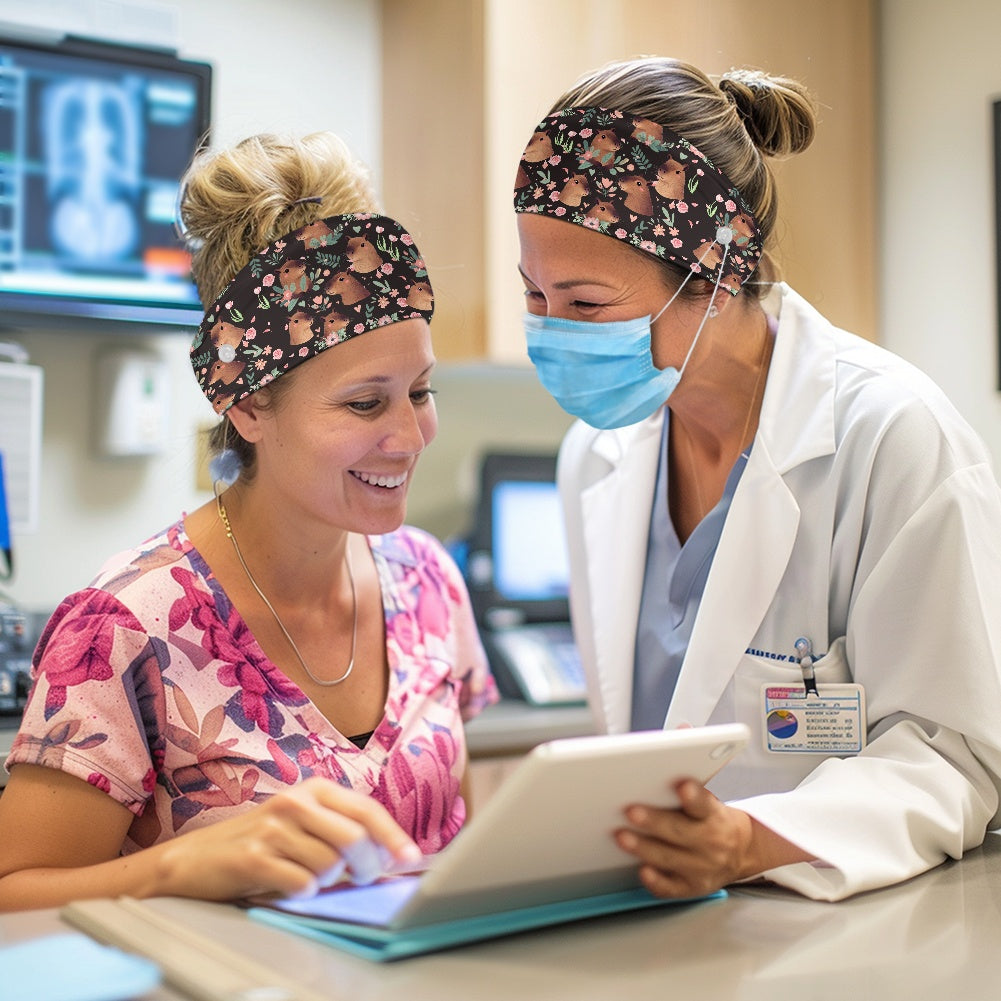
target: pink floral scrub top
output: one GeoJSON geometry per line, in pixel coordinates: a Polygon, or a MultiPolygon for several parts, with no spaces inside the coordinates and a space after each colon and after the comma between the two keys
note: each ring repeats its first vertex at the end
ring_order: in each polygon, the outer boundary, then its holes
{"type": "Polygon", "coordinates": [[[310,776],[321,775],[378,799],[426,853],[439,851],[459,831],[466,814],[459,784],[468,761],[462,723],[498,697],[476,630],[465,585],[453,561],[430,535],[410,527],[369,539],[382,589],[389,675],[385,715],[362,749],[336,730],[292,681],[270,662],[184,532],[182,521],[142,545],[111,560],[90,587],[66,598],[46,626],[34,655],[34,687],[6,766],[30,762],[64,770],[100,788],[136,814],[122,852],[132,852],[243,811],[310,776]]]}

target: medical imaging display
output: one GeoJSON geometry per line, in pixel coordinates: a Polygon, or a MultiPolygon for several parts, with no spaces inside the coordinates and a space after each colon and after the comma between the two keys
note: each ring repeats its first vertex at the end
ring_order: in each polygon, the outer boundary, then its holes
{"type": "Polygon", "coordinates": [[[190,275],[190,259],[174,228],[179,180],[208,128],[209,67],[156,52],[95,45],[35,47],[0,40],[0,309],[66,316],[182,323],[196,322],[200,309],[190,275]]]}

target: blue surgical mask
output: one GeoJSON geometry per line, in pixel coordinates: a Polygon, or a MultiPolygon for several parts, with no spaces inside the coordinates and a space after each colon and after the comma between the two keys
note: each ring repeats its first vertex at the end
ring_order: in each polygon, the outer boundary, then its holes
{"type": "Polygon", "coordinates": [[[680,371],[672,366],[661,370],[654,367],[651,350],[651,316],[624,321],[590,322],[525,313],[523,320],[529,356],[536,368],[540,381],[564,410],[595,428],[606,429],[624,427],[649,417],[668,399],[680,380],[680,371]]]}
{"type": "MultiPolygon", "coordinates": [[[[653,364],[651,345],[651,326],[677,299],[694,273],[689,271],[679,287],[657,314],[624,321],[602,322],[583,321],[525,313],[523,319],[529,356],[543,385],[565,411],[597,429],[621,428],[649,418],[666,402],[678,385],[707,319],[716,313],[713,306],[723,270],[721,263],[711,297],[680,370],[673,367],[658,369],[653,364]]],[[[730,240],[720,238],[725,264],[730,240]]]]}

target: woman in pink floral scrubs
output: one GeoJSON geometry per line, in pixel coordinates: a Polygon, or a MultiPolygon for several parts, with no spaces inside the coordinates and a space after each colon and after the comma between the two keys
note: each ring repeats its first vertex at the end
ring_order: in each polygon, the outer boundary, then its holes
{"type": "Polygon", "coordinates": [[[7,764],[11,779],[0,801],[0,909],[54,906],[82,897],[176,895],[225,900],[265,892],[310,894],[345,872],[367,879],[381,867],[409,865],[452,840],[466,818],[464,722],[496,697],[460,573],[436,539],[403,524],[407,489],[421,451],[436,435],[430,331],[433,297],[424,263],[411,236],[394,220],[375,213],[367,177],[335,137],[323,133],[297,142],[257,136],[228,151],[198,158],[187,178],[180,212],[194,247],[193,270],[207,312],[190,351],[199,385],[222,419],[213,436],[225,474],[214,499],[135,549],[112,558],[89,587],[67,598],[51,619],[34,653],[35,687],[7,764]]]}

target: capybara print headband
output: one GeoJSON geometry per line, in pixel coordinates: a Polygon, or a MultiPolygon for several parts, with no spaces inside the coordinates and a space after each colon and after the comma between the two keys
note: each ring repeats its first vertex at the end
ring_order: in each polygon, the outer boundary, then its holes
{"type": "Polygon", "coordinates": [[[762,250],[758,225],[737,189],[695,146],[667,128],[620,111],[591,107],[565,109],[546,117],[538,125],[522,157],[515,182],[514,204],[516,212],[537,213],[571,222],[625,242],[656,257],[679,264],[706,280],[717,280],[735,296],[757,266],[762,250]]]}
{"type": "Polygon", "coordinates": [[[433,295],[426,267],[412,236],[396,221],[386,216],[362,213],[337,215],[313,222],[274,242],[250,259],[208,309],[190,348],[191,363],[202,390],[219,414],[320,352],[366,331],[412,318],[432,319],[433,295]]]}

